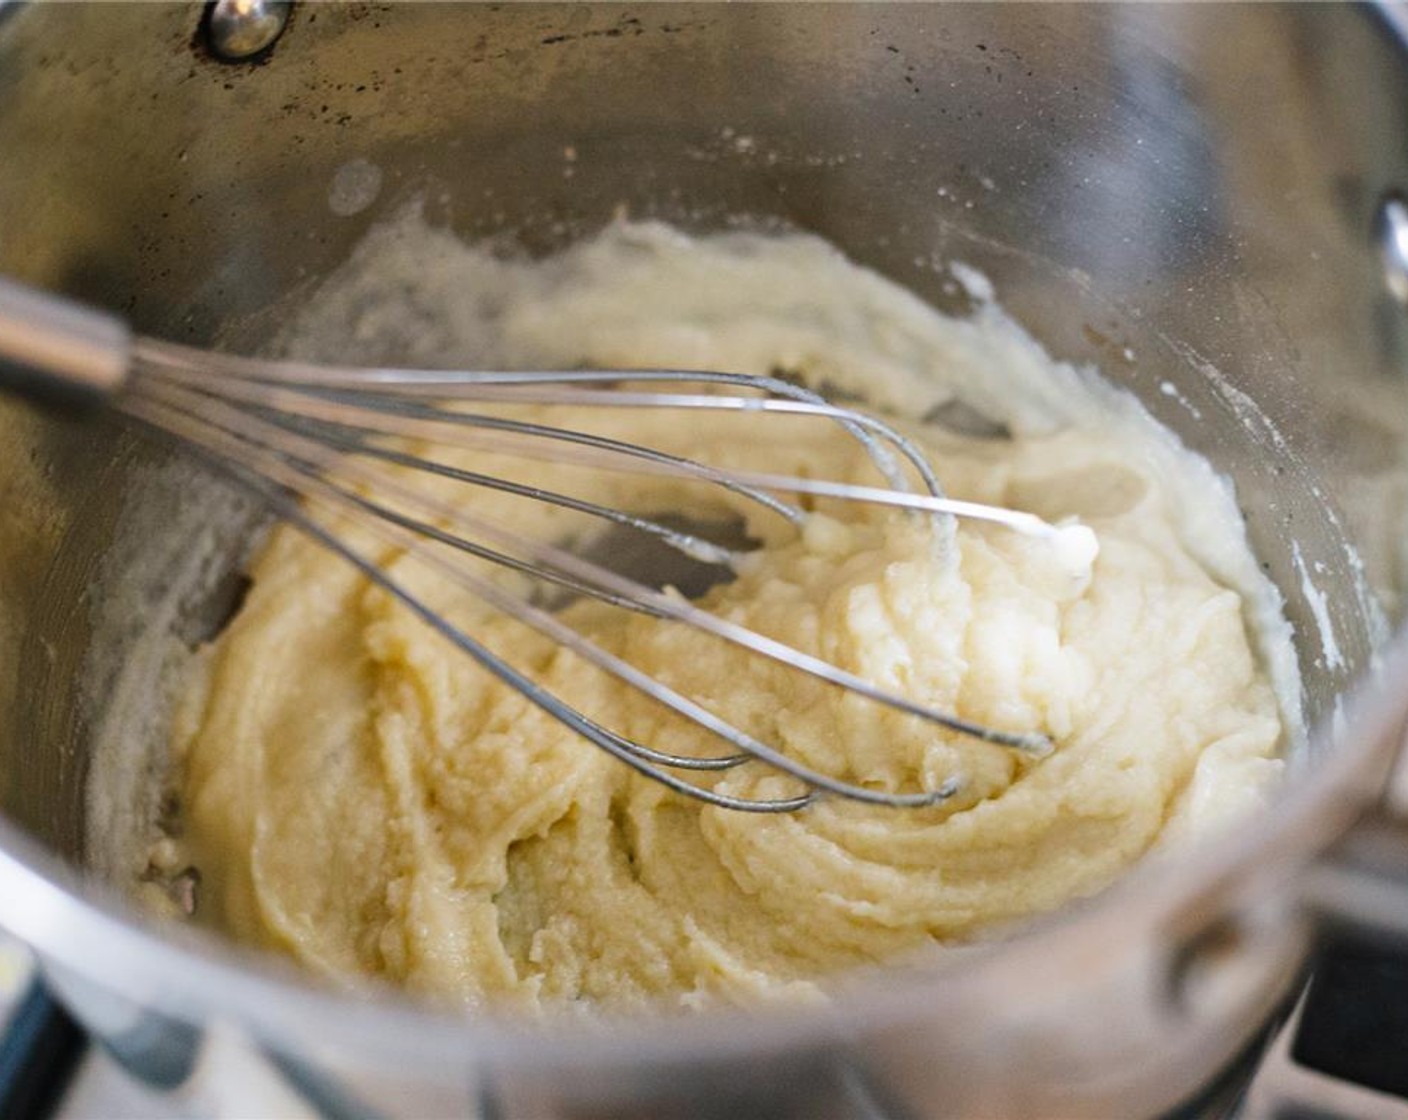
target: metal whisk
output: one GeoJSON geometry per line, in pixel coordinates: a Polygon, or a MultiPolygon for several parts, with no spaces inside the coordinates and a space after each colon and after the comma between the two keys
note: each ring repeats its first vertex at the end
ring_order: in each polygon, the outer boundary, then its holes
{"type": "Polygon", "coordinates": [[[730,721],[593,642],[549,608],[484,577],[466,557],[501,565],[576,594],[690,627],[943,728],[1040,758],[1053,748],[1047,736],[985,727],[881,689],[845,670],[560,547],[450,504],[414,483],[422,474],[552,504],[659,541],[697,561],[729,567],[736,552],[686,528],[540,487],[465,469],[410,447],[467,448],[541,461],[578,463],[598,469],[673,476],[729,491],[797,525],[809,515],[788,498],[805,495],[899,507],[932,517],[937,549],[951,549],[955,517],[981,519],[1059,543],[1064,530],[1027,513],[948,499],[920,449],[881,419],[829,403],[816,393],[779,378],[676,370],[505,372],[348,368],[237,357],[137,336],[115,317],[0,280],[0,384],[32,396],[64,397],[105,405],[194,449],[254,491],[272,509],[352,564],[502,682],[618,760],[677,792],[729,810],[793,812],[827,794],[889,807],[922,807],[952,798],[962,783],[956,774],[932,790],[884,792],[818,772],[732,725],[730,721]],[[671,754],[625,737],[578,711],[458,627],[361,550],[311,514],[315,506],[343,516],[433,568],[444,578],[662,704],[729,747],[724,756],[671,754]],[[728,469],[596,434],[474,409],[509,404],[801,415],[835,424],[864,449],[885,483],[873,487],[728,469]],[[797,796],[767,799],[733,797],[689,780],[689,773],[720,771],[752,762],[773,767],[801,783],[797,796]]]}

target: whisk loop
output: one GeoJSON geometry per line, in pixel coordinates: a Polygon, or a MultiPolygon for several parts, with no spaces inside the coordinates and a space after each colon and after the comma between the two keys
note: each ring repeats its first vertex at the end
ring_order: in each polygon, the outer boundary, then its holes
{"type": "MultiPolygon", "coordinates": [[[[54,340],[0,330],[0,357],[24,365],[49,389],[80,390],[205,455],[258,494],[273,511],[343,558],[506,685],[616,759],[678,793],[727,810],[789,813],[829,795],[878,806],[917,808],[945,802],[962,787],[959,774],[930,789],[897,793],[818,772],[596,643],[554,611],[486,576],[471,560],[496,565],[579,596],[685,626],[938,727],[1038,759],[1053,750],[1045,734],[985,727],[874,685],[839,666],[739,625],[684,599],[473,511],[473,503],[450,503],[414,480],[423,477],[549,504],[657,541],[696,561],[731,568],[738,552],[697,533],[627,509],[441,461],[415,449],[420,444],[619,472],[672,477],[723,489],[797,526],[809,516],[799,499],[821,498],[894,507],[930,516],[940,560],[953,556],[955,518],[983,520],[1069,548],[1087,545],[1035,515],[947,498],[922,450],[882,419],[828,402],[819,394],[781,378],[719,372],[663,370],[459,371],[337,367],[236,357],[130,335],[116,320],[68,306],[55,313],[54,340]],[[688,721],[727,748],[727,754],[680,755],[630,739],[579,711],[455,624],[359,545],[315,516],[317,510],[348,519],[394,552],[412,557],[454,586],[541,634],[688,721]],[[833,424],[861,447],[883,484],[871,486],[729,468],[541,419],[557,406],[580,410],[621,409],[802,417],[833,424]],[[749,764],[768,766],[799,783],[795,797],[733,797],[698,779],[749,764]],[[516,404],[537,406],[533,420],[501,411],[516,404]]],[[[10,302],[32,321],[38,297],[0,281],[0,329],[10,302]]]]}

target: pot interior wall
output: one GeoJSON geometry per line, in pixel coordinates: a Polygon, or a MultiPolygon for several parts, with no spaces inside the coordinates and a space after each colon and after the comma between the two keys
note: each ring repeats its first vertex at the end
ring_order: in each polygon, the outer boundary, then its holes
{"type": "MultiPolygon", "coordinates": [[[[943,308],[961,312],[965,298],[944,267],[957,258],[990,275],[1005,306],[1058,357],[1097,364],[1235,480],[1254,540],[1298,630],[1311,716],[1325,717],[1344,685],[1368,663],[1375,628],[1358,586],[1358,562],[1391,609],[1402,577],[1403,428],[1408,421],[1400,311],[1386,297],[1367,233],[1381,193],[1408,182],[1408,152],[1382,138],[1407,135],[1408,89],[1392,43],[1368,15],[1345,8],[847,5],[300,6],[273,53],[259,64],[222,65],[195,45],[199,6],[133,4],[0,8],[0,271],[125,311],[142,330],[202,343],[217,337],[254,347],[266,317],[342,260],[370,224],[413,201],[467,236],[500,236],[540,253],[624,213],[708,229],[737,224],[811,229],[943,308]],[[353,214],[334,212],[329,195],[354,160],[371,162],[383,176],[375,201],[353,214]],[[1324,594],[1342,663],[1326,656],[1312,598],[1324,594]]],[[[199,501],[156,468],[170,454],[107,422],[45,417],[0,403],[0,571],[0,809],[66,857],[82,859],[85,761],[107,682],[94,678],[93,646],[109,647],[152,620],[113,609],[111,546],[125,525],[166,522],[199,501]]],[[[170,566],[148,565],[148,583],[180,578],[177,548],[170,566]]]]}

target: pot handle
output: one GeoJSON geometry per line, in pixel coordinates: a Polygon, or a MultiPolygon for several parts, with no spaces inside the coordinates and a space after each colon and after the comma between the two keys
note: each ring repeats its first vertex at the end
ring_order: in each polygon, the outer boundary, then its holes
{"type": "Polygon", "coordinates": [[[1321,941],[1311,984],[1263,1060],[1239,1113],[1246,1120],[1281,1120],[1295,1115],[1331,1120],[1408,1120],[1402,1064],[1392,1056],[1399,1052],[1405,1019],[1403,1002],[1408,973],[1403,964],[1408,944],[1408,739],[1403,736],[1380,800],[1338,843],[1306,871],[1300,886],[1303,904],[1320,921],[1321,941]]]}
{"type": "MultiPolygon", "coordinates": [[[[1408,1033],[1408,970],[1404,953],[1408,946],[1408,819],[1381,809],[1352,831],[1339,847],[1312,869],[1306,883],[1306,901],[1322,920],[1321,946],[1314,960],[1312,979],[1291,1018],[1264,1057],[1239,1114],[1245,1120],[1285,1120],[1289,1117],[1315,1117],[1321,1120],[1408,1120],[1408,1083],[1402,1058],[1408,1033]]],[[[1408,752],[1402,752],[1395,777],[1401,790],[1408,752]]]]}
{"type": "Polygon", "coordinates": [[[1388,940],[1408,949],[1408,736],[1403,736],[1380,801],[1329,852],[1309,869],[1301,890],[1306,906],[1332,928],[1375,941],[1388,940]]]}

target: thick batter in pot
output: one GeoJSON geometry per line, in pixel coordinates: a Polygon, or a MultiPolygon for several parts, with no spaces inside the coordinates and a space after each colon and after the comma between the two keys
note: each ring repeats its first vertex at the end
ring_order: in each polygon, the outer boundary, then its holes
{"type": "MultiPolygon", "coordinates": [[[[1058,749],[1041,762],[918,722],[678,626],[579,601],[565,613],[598,641],[822,771],[885,788],[914,789],[961,775],[963,791],[943,807],[904,812],[829,801],[792,816],[759,817],[703,808],[636,776],[507,691],[360,575],[289,528],[277,529],[253,566],[253,588],[234,622],[200,658],[175,722],[185,832],[167,860],[201,869],[200,917],[331,977],[381,976],[426,994],[539,1008],[820,998],[829,973],[976,936],[1097,892],[1152,849],[1212,830],[1256,806],[1280,771],[1279,750],[1298,725],[1298,684],[1286,626],[1250,552],[1228,488],[1124,395],[1047,357],[982,297],[967,319],[946,318],[812,238],[737,234],[694,240],[661,226],[620,225],[550,260],[527,264],[467,247],[412,214],[373,233],[354,259],[318,291],[283,340],[289,352],[326,359],[436,364],[669,366],[765,373],[778,367],[909,418],[950,494],[1084,522],[1098,533],[1099,557],[1080,561],[1004,529],[964,524],[947,558],[924,517],[824,502],[802,532],[742,502],[730,511],[759,543],[736,580],[708,592],[708,608],[923,701],[999,728],[1047,732],[1058,749]],[[916,418],[952,415],[953,400],[993,423],[963,437],[916,418]]],[[[471,632],[601,722],[657,748],[691,754],[712,748],[693,727],[375,544],[400,575],[471,632]]],[[[876,483],[874,469],[846,435],[817,421],[747,422],[631,412],[589,417],[594,429],[728,465],[876,483]]],[[[718,516],[721,492],[601,473],[591,480],[595,499],[648,511],[718,516]]],[[[458,487],[444,492],[551,537],[576,531],[559,510],[458,487]]],[[[581,468],[501,463],[481,454],[473,465],[581,491],[581,468]]],[[[729,792],[782,795],[793,785],[749,765],[720,779],[729,792]]]]}

